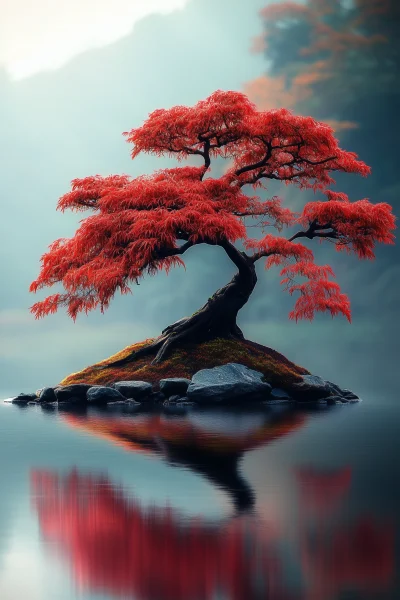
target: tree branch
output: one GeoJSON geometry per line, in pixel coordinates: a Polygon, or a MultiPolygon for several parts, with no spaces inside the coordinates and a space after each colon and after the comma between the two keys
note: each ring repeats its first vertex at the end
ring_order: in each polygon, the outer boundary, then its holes
{"type": "Polygon", "coordinates": [[[197,244],[193,243],[195,242],[187,241],[186,243],[181,246],[177,248],[167,249],[162,251],[158,251],[157,254],[157,259],[162,259],[173,256],[177,255],[181,255],[185,253],[188,249],[197,244]]]}
{"type": "Polygon", "coordinates": [[[241,168],[235,171],[235,176],[239,176],[243,173],[265,166],[272,155],[272,148],[270,144],[268,142],[267,147],[267,151],[265,155],[261,160],[256,163],[251,164],[241,168]]]}
{"type": "MultiPolygon", "coordinates": [[[[304,231],[300,231],[296,233],[286,240],[290,242],[302,237],[307,237],[308,239],[312,239],[315,237],[337,239],[338,235],[337,233],[330,223],[324,225],[320,225],[314,220],[309,226],[308,230],[304,231]],[[327,229],[331,229],[331,231],[326,231],[327,229]]],[[[269,256],[277,253],[272,251],[262,251],[254,254],[254,255],[248,258],[254,263],[261,258],[269,256]]]]}
{"type": "MultiPolygon", "coordinates": [[[[248,274],[249,268],[249,261],[251,264],[252,257],[250,257],[244,252],[239,251],[234,245],[227,240],[223,240],[213,241],[205,238],[195,242],[189,240],[184,243],[181,247],[162,250],[157,252],[156,260],[160,260],[171,256],[180,255],[187,251],[190,248],[201,243],[205,243],[211,245],[217,245],[223,248],[228,256],[238,269],[240,274],[248,274]]],[[[181,232],[177,235],[182,239],[189,236],[181,232]]]]}
{"type": "Polygon", "coordinates": [[[249,261],[251,264],[251,258],[244,252],[239,251],[233,244],[226,240],[218,242],[217,245],[221,246],[225,251],[228,256],[236,266],[238,269],[240,274],[244,275],[248,275],[249,271],[249,261]]]}

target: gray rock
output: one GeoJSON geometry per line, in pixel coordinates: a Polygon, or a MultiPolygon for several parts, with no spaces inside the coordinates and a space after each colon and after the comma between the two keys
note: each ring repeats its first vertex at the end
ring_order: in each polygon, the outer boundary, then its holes
{"type": "Polygon", "coordinates": [[[152,393],[152,384],[142,381],[123,381],[119,382],[116,382],[113,387],[123,395],[127,398],[133,398],[137,400],[144,398],[148,396],[152,393]]]}
{"type": "Polygon", "coordinates": [[[187,391],[187,396],[190,401],[194,401],[200,403],[219,403],[259,401],[264,400],[270,396],[271,386],[267,383],[263,381],[264,377],[262,373],[258,372],[238,363],[227,363],[229,364],[208,369],[201,370],[194,375],[187,391]]]}
{"type": "Polygon", "coordinates": [[[175,403],[183,399],[182,398],[182,397],[178,395],[173,395],[168,398],[168,403],[171,404],[175,403]]]}
{"type": "Polygon", "coordinates": [[[330,396],[326,398],[327,402],[328,405],[332,405],[345,403],[347,401],[341,396],[337,395],[335,396],[330,396]]]}
{"type": "Polygon", "coordinates": [[[39,397],[39,401],[42,402],[54,402],[57,400],[55,392],[53,388],[49,387],[46,387],[41,390],[39,397]]]}
{"type": "Polygon", "coordinates": [[[149,401],[157,403],[163,403],[166,399],[165,395],[161,392],[160,391],[158,392],[152,392],[147,398],[146,396],[146,401],[149,401]]]}
{"type": "Polygon", "coordinates": [[[27,405],[30,401],[34,401],[37,400],[36,394],[26,394],[22,393],[18,395],[18,396],[8,400],[10,402],[14,404],[27,405]]]}
{"type": "Polygon", "coordinates": [[[57,400],[62,402],[66,401],[71,402],[75,404],[79,403],[86,404],[86,393],[92,386],[88,384],[74,384],[67,386],[63,386],[55,388],[54,390],[57,400]]]}
{"type": "Polygon", "coordinates": [[[343,389],[342,391],[342,395],[346,398],[350,400],[359,400],[359,397],[351,391],[347,389],[343,389]]]}
{"type": "Polygon", "coordinates": [[[126,398],[117,390],[109,387],[103,386],[92,386],[87,392],[87,402],[91,404],[105,404],[111,401],[113,402],[118,401],[124,401],[125,403],[126,398]]]}
{"type": "Polygon", "coordinates": [[[325,398],[333,394],[330,384],[319,376],[313,375],[302,375],[302,382],[296,383],[292,385],[291,391],[296,400],[301,398],[301,401],[313,401],[325,398]]]}
{"type": "Polygon", "coordinates": [[[329,386],[333,395],[337,395],[342,396],[343,394],[343,390],[337,385],[332,382],[328,381],[325,382],[329,385],[329,386]]]}
{"type": "Polygon", "coordinates": [[[167,397],[173,395],[178,395],[182,396],[182,395],[186,394],[188,387],[191,382],[191,379],[181,378],[167,378],[165,379],[161,379],[159,383],[160,387],[160,391],[167,397]]]}
{"type": "Polygon", "coordinates": [[[271,399],[277,399],[281,400],[282,399],[291,400],[291,396],[284,390],[280,388],[273,388],[271,391],[271,399]]]}

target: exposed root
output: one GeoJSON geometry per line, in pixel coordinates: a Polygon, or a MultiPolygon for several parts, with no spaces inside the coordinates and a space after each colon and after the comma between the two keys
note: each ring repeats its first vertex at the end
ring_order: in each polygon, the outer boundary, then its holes
{"type": "Polygon", "coordinates": [[[217,291],[207,302],[204,306],[191,316],[181,319],[165,328],[159,337],[149,344],[116,361],[96,367],[97,370],[123,366],[143,356],[155,354],[155,357],[151,364],[155,365],[159,364],[170,354],[172,350],[187,344],[199,343],[219,338],[243,340],[244,336],[236,322],[237,314],[247,301],[257,281],[254,265],[249,262],[241,272],[237,273],[227,285],[217,291]]]}

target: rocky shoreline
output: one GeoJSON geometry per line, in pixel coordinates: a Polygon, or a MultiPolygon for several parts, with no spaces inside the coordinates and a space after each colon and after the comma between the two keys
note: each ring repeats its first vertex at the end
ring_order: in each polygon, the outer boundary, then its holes
{"type": "Polygon", "coordinates": [[[315,375],[306,374],[301,376],[301,380],[286,387],[273,387],[265,378],[263,374],[238,363],[227,364],[196,372],[191,379],[181,378],[167,378],[159,380],[159,390],[155,391],[152,383],[141,381],[119,381],[106,386],[81,383],[54,387],[45,387],[32,394],[22,394],[5,401],[21,405],[77,406],[103,406],[116,407],[120,405],[137,406],[155,404],[167,407],[172,406],[184,407],[195,406],[239,406],[244,407],[255,403],[272,406],[277,404],[290,405],[306,404],[311,405],[323,405],[346,404],[360,401],[359,397],[351,391],[340,387],[315,375]]]}

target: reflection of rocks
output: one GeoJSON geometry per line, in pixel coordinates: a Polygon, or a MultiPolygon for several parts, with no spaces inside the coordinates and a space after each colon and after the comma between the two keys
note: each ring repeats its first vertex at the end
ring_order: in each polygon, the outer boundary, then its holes
{"type": "Polygon", "coordinates": [[[199,372],[195,373],[187,390],[187,395],[189,399],[200,403],[233,403],[241,400],[247,402],[254,400],[264,400],[270,395],[271,389],[271,385],[265,382],[263,374],[237,363],[230,363],[223,366],[200,370],[199,372]]]}

